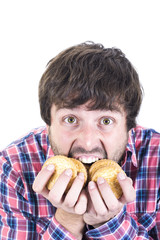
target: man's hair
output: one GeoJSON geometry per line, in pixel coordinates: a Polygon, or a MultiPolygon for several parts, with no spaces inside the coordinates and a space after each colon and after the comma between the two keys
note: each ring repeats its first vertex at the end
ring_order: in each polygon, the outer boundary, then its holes
{"type": "Polygon", "coordinates": [[[59,54],[48,63],[46,70],[42,76],[39,86],[39,100],[42,119],[50,126],[51,124],[51,107],[53,103],[59,108],[74,108],[88,102],[88,110],[117,110],[121,108],[126,112],[127,126],[128,130],[136,125],[136,120],[140,107],[142,99],[142,90],[137,72],[121,50],[116,48],[104,48],[104,46],[100,44],[96,44],[92,42],[86,42],[67,49],[59,54]]]}

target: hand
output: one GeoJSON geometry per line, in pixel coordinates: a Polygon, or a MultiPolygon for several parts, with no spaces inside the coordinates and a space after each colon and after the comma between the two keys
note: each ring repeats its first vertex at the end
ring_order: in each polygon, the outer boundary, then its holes
{"type": "Polygon", "coordinates": [[[34,183],[33,184],[33,190],[38,193],[42,195],[51,202],[54,207],[63,209],[65,211],[71,213],[79,214],[83,214],[86,210],[87,206],[87,198],[86,191],[82,190],[84,182],[84,177],[83,173],[79,173],[77,177],[75,179],[70,189],[66,195],[65,191],[68,184],[71,178],[72,173],[71,169],[68,169],[63,172],[59,177],[50,192],[46,187],[46,185],[49,179],[54,172],[54,165],[50,165],[40,171],[35,179],[34,183]]]}
{"type": "Polygon", "coordinates": [[[114,217],[119,213],[124,205],[125,204],[134,201],[136,196],[135,191],[132,185],[132,180],[124,175],[120,174],[118,175],[118,179],[122,189],[123,193],[122,197],[118,200],[113,193],[106,181],[102,177],[98,178],[97,183],[93,182],[89,182],[88,187],[88,192],[90,200],[89,201],[87,210],[83,217],[85,222],[90,225],[91,225],[96,228],[100,226],[114,217]]]}

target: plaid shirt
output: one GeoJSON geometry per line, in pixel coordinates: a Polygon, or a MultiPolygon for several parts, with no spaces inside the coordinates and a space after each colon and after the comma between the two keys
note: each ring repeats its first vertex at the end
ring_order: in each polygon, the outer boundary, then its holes
{"type": "MultiPolygon", "coordinates": [[[[10,145],[0,153],[0,239],[3,240],[7,239],[32,240],[42,239],[46,240],[51,239],[75,239],[72,235],[57,222],[54,216],[56,210],[49,201],[42,196],[36,193],[32,189],[32,185],[35,178],[47,158],[54,156],[49,144],[45,126],[44,128],[35,129],[25,136],[10,145]]],[[[119,239],[160,239],[160,135],[153,130],[149,129],[144,129],[138,126],[130,131],[129,139],[126,151],[126,156],[121,166],[128,176],[132,178],[136,194],[136,200],[124,206],[120,213],[115,217],[101,226],[95,229],[86,226],[86,232],[84,236],[85,239],[107,239],[112,240],[119,239]]]]}

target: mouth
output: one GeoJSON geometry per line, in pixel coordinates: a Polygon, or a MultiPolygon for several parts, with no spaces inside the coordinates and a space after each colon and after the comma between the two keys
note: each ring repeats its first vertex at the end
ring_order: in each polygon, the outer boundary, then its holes
{"type": "Polygon", "coordinates": [[[85,164],[91,164],[99,160],[100,158],[99,157],[91,156],[85,156],[87,155],[83,156],[76,157],[76,159],[85,164]]]}

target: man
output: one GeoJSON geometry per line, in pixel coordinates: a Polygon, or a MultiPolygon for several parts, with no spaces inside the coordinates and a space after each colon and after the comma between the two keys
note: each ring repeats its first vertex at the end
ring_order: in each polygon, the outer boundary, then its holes
{"type": "Polygon", "coordinates": [[[145,129],[135,124],[142,100],[142,92],[137,72],[121,50],[114,48],[105,49],[102,45],[88,42],[70,48],[62,52],[50,61],[40,81],[39,88],[39,99],[42,119],[46,122],[46,127],[35,129],[22,138],[13,143],[1,152],[0,163],[1,184],[0,219],[0,233],[1,239],[111,239],[160,239],[160,163],[160,134],[151,129],[145,129]],[[45,187],[54,170],[53,164],[41,169],[44,162],[53,155],[62,155],[75,158],[84,163],[90,164],[104,158],[113,160],[119,164],[125,172],[126,176],[120,173],[117,177],[123,192],[122,198],[117,199],[103,178],[98,178],[97,183],[90,181],[87,187],[83,189],[84,175],[80,172],[66,195],[65,190],[72,174],[71,168],[62,173],[50,191],[45,187]]]}

